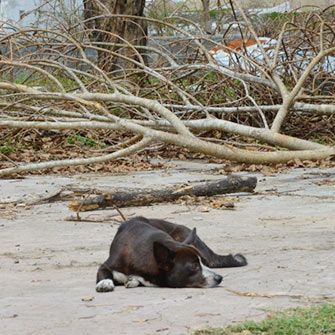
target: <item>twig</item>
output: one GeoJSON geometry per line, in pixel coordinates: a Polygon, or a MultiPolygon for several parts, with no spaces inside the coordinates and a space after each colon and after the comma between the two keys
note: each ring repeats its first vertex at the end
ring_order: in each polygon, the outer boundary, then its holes
{"type": "Polygon", "coordinates": [[[123,220],[123,221],[127,221],[126,217],[125,217],[121,211],[117,206],[113,206],[114,208],[119,214],[123,220]]]}

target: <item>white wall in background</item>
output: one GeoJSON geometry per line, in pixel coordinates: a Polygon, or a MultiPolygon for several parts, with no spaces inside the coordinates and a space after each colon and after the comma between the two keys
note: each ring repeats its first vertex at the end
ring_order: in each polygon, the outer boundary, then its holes
{"type": "MultiPolygon", "coordinates": [[[[0,21],[7,21],[14,23],[18,23],[21,25],[29,25],[33,22],[35,18],[34,14],[27,15],[22,18],[22,14],[31,12],[31,11],[40,6],[43,0],[0,0],[0,21]]],[[[78,4],[78,6],[82,4],[82,0],[62,0],[66,3],[72,3],[74,2],[78,4]]],[[[52,4],[57,2],[51,1],[52,4]]]]}

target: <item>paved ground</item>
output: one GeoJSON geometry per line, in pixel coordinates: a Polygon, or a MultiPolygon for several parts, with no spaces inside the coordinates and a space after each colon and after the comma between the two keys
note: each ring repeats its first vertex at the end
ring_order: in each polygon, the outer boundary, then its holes
{"type": "MultiPolygon", "coordinates": [[[[258,175],[259,181],[256,195],[241,194],[234,210],[212,210],[203,213],[199,207],[171,204],[122,210],[128,217],[134,214],[166,219],[192,227],[197,226],[198,234],[218,253],[241,252],[248,257],[249,265],[243,268],[218,270],[225,278],[220,287],[212,289],[174,289],[146,288],[126,289],[118,286],[113,293],[98,294],[94,291],[96,270],[99,263],[106,259],[110,242],[117,228],[117,223],[111,221],[102,223],[86,222],[75,223],[64,220],[70,213],[63,202],[21,208],[16,211],[0,210],[0,286],[0,312],[1,334],[67,335],[88,334],[187,334],[196,329],[209,326],[221,326],[249,318],[258,319],[264,317],[271,310],[326,301],[335,299],[335,183],[335,169],[311,170],[298,169],[285,174],[268,177],[258,175]]],[[[168,170],[143,172],[130,175],[108,176],[81,176],[70,178],[62,178],[58,176],[33,177],[22,180],[0,180],[0,202],[21,198],[26,194],[52,192],[61,186],[70,184],[137,187],[144,185],[156,185],[221,178],[212,170],[216,166],[196,163],[185,163],[168,170]]],[[[101,218],[113,214],[112,209],[95,213],[94,218],[101,218]]]]}

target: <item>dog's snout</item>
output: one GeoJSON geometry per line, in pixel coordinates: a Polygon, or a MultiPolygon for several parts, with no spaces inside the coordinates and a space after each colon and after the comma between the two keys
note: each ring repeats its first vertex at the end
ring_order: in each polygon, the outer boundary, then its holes
{"type": "Polygon", "coordinates": [[[220,284],[222,281],[223,277],[220,275],[216,274],[214,277],[214,280],[218,283],[216,284],[220,284]]]}

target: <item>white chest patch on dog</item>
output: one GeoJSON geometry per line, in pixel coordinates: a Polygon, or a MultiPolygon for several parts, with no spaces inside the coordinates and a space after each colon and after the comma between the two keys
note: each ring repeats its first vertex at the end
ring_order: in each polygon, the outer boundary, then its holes
{"type": "Polygon", "coordinates": [[[157,286],[151,283],[152,282],[147,281],[142,277],[135,275],[130,275],[126,284],[125,285],[126,288],[132,288],[137,287],[141,284],[146,287],[152,287],[157,286]]]}
{"type": "Polygon", "coordinates": [[[115,286],[113,280],[109,279],[104,279],[100,281],[99,281],[96,286],[96,291],[99,292],[108,292],[113,291],[115,286]]]}
{"type": "Polygon", "coordinates": [[[114,281],[120,284],[125,284],[128,280],[128,276],[122,273],[117,271],[113,271],[113,277],[114,281]]]}

